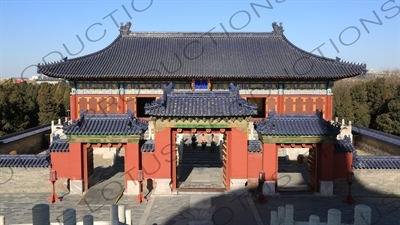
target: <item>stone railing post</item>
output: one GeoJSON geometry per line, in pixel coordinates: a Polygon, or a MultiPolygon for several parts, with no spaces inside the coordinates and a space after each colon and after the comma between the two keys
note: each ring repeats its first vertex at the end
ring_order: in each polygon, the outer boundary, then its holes
{"type": "Polygon", "coordinates": [[[83,225],[94,225],[94,223],[93,216],[91,215],[85,215],[83,218],[83,225]]]}
{"type": "Polygon", "coordinates": [[[285,206],[285,220],[284,218],[285,225],[293,225],[294,223],[293,215],[294,213],[294,209],[293,205],[289,204],[285,206]]]}
{"type": "Polygon", "coordinates": [[[278,225],[278,218],[277,211],[271,211],[270,218],[270,225],[278,225]]]}
{"type": "Polygon", "coordinates": [[[118,225],[119,220],[118,219],[118,205],[113,204],[112,206],[111,204],[110,211],[110,225],[118,225]]]}
{"type": "Polygon", "coordinates": [[[1,214],[0,219],[0,225],[5,225],[5,216],[2,216],[1,214]]]}
{"type": "Polygon", "coordinates": [[[76,225],[76,210],[72,208],[68,208],[63,211],[63,224],[66,225],[76,225]]]}
{"type": "Polygon", "coordinates": [[[285,208],[283,206],[279,206],[278,209],[278,224],[280,224],[284,222],[285,214],[285,208]]]}
{"type": "Polygon", "coordinates": [[[309,220],[309,225],[318,225],[320,224],[320,220],[319,216],[315,215],[310,215],[309,220]]]}
{"type": "Polygon", "coordinates": [[[128,225],[132,225],[132,215],[131,210],[126,210],[126,224],[128,225]]]}
{"type": "Polygon", "coordinates": [[[354,225],[370,225],[371,223],[371,211],[372,211],[370,207],[366,205],[360,204],[355,206],[354,221],[354,225]]]}
{"type": "Polygon", "coordinates": [[[38,204],[32,207],[32,224],[35,225],[50,225],[50,220],[49,205],[45,204],[38,204]]]}
{"type": "Polygon", "coordinates": [[[121,224],[125,224],[125,206],[123,205],[119,205],[118,208],[118,215],[119,221],[121,224]]]}
{"type": "Polygon", "coordinates": [[[329,209],[328,212],[328,216],[327,225],[341,225],[341,211],[337,209],[329,209]]]}

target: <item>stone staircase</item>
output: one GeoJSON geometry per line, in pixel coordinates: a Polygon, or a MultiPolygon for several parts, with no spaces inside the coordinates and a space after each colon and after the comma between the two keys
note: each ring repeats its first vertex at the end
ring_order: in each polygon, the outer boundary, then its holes
{"type": "Polygon", "coordinates": [[[218,167],[222,166],[220,153],[219,146],[216,146],[214,152],[211,152],[211,147],[207,146],[203,152],[202,149],[200,145],[199,146],[198,145],[196,150],[193,150],[191,146],[184,145],[183,150],[183,154],[181,158],[181,165],[185,165],[204,166],[209,166],[218,167]]]}

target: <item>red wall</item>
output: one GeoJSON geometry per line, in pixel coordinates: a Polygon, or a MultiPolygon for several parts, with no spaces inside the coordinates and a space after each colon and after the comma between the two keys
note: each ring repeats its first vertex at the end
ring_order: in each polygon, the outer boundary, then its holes
{"type": "Polygon", "coordinates": [[[247,134],[233,127],[228,134],[228,157],[229,162],[228,163],[230,170],[230,177],[235,179],[239,178],[242,179],[247,178],[247,168],[248,170],[247,161],[247,152],[248,154],[247,147],[248,149],[247,142],[247,134]]]}
{"type": "Polygon", "coordinates": [[[259,172],[263,169],[262,160],[262,152],[256,153],[248,152],[248,170],[247,172],[248,178],[258,178],[259,176],[259,172]]]}
{"type": "Polygon", "coordinates": [[[69,171],[69,175],[71,180],[82,180],[83,178],[83,162],[81,148],[82,150],[82,144],[79,142],[70,142],[69,144],[70,154],[70,160],[71,158],[69,165],[66,165],[69,171]]]}
{"type": "Polygon", "coordinates": [[[70,171],[71,167],[70,160],[70,153],[68,152],[52,152],[50,153],[51,163],[51,168],[56,171],[57,171],[57,177],[60,178],[69,178],[70,176],[70,171]]]}
{"type": "Polygon", "coordinates": [[[334,153],[334,179],[345,180],[347,179],[347,172],[351,172],[352,170],[352,161],[353,157],[352,153],[334,153]]]}
{"type": "Polygon", "coordinates": [[[265,173],[265,177],[266,181],[273,181],[277,182],[278,176],[278,152],[277,148],[278,148],[275,143],[264,143],[263,146],[263,151],[262,155],[263,161],[263,169],[265,173]]]}
{"type": "Polygon", "coordinates": [[[152,178],[171,178],[171,160],[172,162],[171,153],[171,128],[166,128],[162,130],[155,134],[156,143],[155,141],[155,149],[154,153],[143,153],[143,167],[144,173],[148,174],[152,178]]]}
{"type": "Polygon", "coordinates": [[[334,167],[334,147],[333,143],[324,143],[318,145],[318,149],[319,167],[320,175],[319,180],[324,181],[333,181],[334,173],[333,169],[334,167]]]}
{"type": "Polygon", "coordinates": [[[128,180],[138,180],[139,161],[139,144],[137,143],[127,143],[125,146],[125,156],[124,160],[125,178],[125,187],[128,180]]]}

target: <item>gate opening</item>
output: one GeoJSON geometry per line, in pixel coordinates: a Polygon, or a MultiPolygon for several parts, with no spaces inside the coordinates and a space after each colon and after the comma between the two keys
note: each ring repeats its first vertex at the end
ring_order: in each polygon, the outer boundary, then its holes
{"type": "Polygon", "coordinates": [[[195,133],[191,133],[190,129],[189,129],[180,133],[176,134],[176,155],[177,159],[176,172],[176,180],[177,190],[182,192],[187,191],[191,192],[200,191],[205,192],[226,191],[227,170],[228,168],[227,154],[228,152],[226,135],[222,134],[218,130],[206,132],[206,130],[199,130],[195,133]]]}
{"type": "Polygon", "coordinates": [[[314,178],[309,174],[309,170],[308,170],[310,162],[309,156],[311,151],[307,148],[278,148],[278,182],[277,187],[278,191],[285,192],[295,192],[312,191],[313,187],[309,185],[310,179],[314,178]]]}

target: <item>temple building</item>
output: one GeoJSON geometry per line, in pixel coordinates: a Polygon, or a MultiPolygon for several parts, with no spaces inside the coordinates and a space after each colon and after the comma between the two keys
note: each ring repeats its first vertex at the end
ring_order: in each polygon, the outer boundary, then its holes
{"type": "Polygon", "coordinates": [[[333,103],[332,88],[334,81],[366,73],[366,65],[344,62],[339,59],[330,59],[309,53],[292,44],[285,36],[282,24],[272,23],[272,32],[246,33],[183,33],[131,32],[129,23],[120,26],[120,34],[108,47],[86,56],[38,65],[38,73],[51,77],[67,79],[71,85],[70,108],[72,123],[62,128],[68,140],[54,140],[51,149],[51,168],[57,171],[59,177],[69,178],[71,191],[79,193],[87,191],[93,184],[93,148],[106,148],[124,149],[124,185],[126,193],[138,194],[137,181],[143,175],[144,180],[154,182],[156,193],[170,193],[187,190],[212,188],[227,191],[244,191],[247,184],[258,180],[261,173],[265,180],[265,192],[271,194],[279,190],[279,174],[280,152],[285,151],[287,155],[307,153],[306,168],[307,190],[332,195],[334,179],[346,179],[347,173],[352,170],[352,145],[348,137],[337,140],[341,130],[340,124],[332,121],[332,107],[333,103]],[[211,177],[191,177],[194,186],[186,183],[182,172],[186,166],[212,168],[221,173],[211,177]],[[218,179],[207,186],[209,180],[218,179]],[[206,151],[201,147],[204,140],[206,151]]]}

